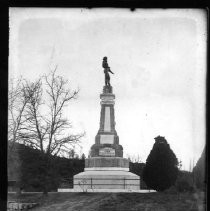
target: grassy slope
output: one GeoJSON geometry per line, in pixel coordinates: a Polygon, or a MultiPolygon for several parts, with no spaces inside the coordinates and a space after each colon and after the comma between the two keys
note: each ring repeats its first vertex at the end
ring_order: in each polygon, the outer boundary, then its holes
{"type": "MultiPolygon", "coordinates": [[[[21,201],[39,202],[41,204],[37,207],[32,209],[34,211],[98,211],[162,211],[203,211],[203,199],[197,194],[189,194],[187,193],[179,195],[175,194],[155,193],[149,193],[145,194],[141,193],[49,193],[48,197],[44,197],[40,194],[24,194],[17,200],[21,201]]],[[[8,197],[8,200],[16,200],[15,195],[10,194],[8,197]]]]}

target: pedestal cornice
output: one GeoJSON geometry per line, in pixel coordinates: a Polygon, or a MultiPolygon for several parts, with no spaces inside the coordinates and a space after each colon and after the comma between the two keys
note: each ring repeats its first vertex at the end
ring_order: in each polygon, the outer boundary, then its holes
{"type": "Polygon", "coordinates": [[[110,93],[105,93],[104,95],[104,93],[100,95],[101,103],[102,104],[110,105],[114,105],[115,104],[114,99],[115,99],[115,95],[110,93]]]}

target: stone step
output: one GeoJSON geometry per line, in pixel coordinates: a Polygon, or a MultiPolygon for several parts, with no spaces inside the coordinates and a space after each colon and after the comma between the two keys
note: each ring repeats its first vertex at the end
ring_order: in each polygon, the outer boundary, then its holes
{"type": "Polygon", "coordinates": [[[81,190],[77,189],[64,189],[60,188],[59,190],[58,188],[58,192],[111,192],[122,193],[120,192],[124,193],[122,192],[131,193],[153,193],[157,191],[154,190],[148,190],[144,189],[146,190],[143,189],[139,190],[127,189],[84,189],[86,190],[80,189],[81,190]]]}

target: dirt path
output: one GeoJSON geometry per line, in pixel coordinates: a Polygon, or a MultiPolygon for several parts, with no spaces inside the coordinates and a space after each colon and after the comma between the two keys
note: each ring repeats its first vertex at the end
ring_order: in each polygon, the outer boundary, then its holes
{"type": "Polygon", "coordinates": [[[56,203],[56,202],[48,204],[32,209],[34,211],[88,211],[94,211],[99,210],[99,208],[100,204],[107,200],[111,197],[110,194],[90,194],[92,195],[88,194],[76,195],[75,193],[75,195],[69,198],[66,198],[61,202],[56,203]]]}
{"type": "MultiPolygon", "coordinates": [[[[197,194],[188,193],[178,194],[154,193],[90,193],[49,193],[48,197],[38,194],[22,194],[22,200],[39,203],[41,204],[30,211],[204,211],[205,205],[204,207],[205,201],[204,196],[197,194]]],[[[15,199],[14,197],[10,196],[11,201],[15,199]]]]}

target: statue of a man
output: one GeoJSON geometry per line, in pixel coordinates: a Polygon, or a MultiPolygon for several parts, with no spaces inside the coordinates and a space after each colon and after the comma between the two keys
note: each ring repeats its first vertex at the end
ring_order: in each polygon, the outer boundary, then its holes
{"type": "Polygon", "coordinates": [[[103,60],[102,67],[104,68],[105,80],[105,84],[106,86],[110,86],[110,79],[109,72],[113,74],[115,74],[110,70],[110,66],[109,68],[107,61],[107,57],[104,57],[103,60]]]}

